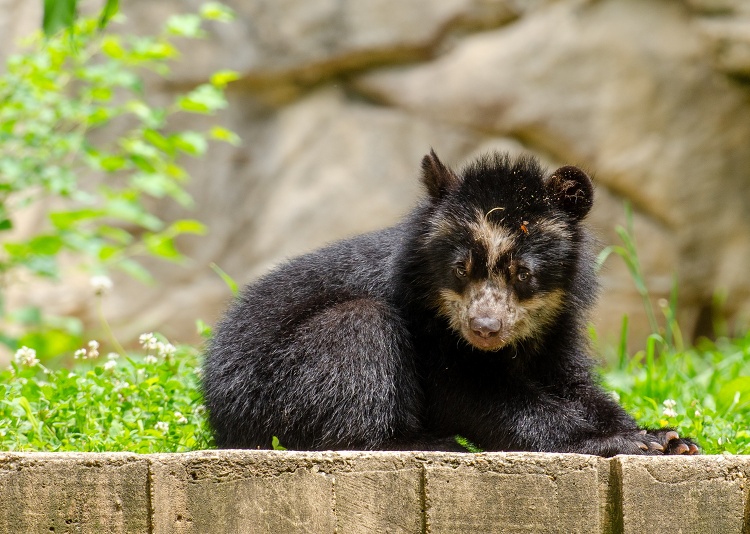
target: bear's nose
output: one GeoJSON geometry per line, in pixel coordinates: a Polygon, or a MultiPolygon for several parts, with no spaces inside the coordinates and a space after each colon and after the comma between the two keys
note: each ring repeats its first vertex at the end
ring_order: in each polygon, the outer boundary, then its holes
{"type": "Polygon", "coordinates": [[[470,328],[475,334],[483,338],[489,338],[498,334],[501,327],[501,323],[497,318],[491,317],[475,317],[470,319],[470,328]]]}

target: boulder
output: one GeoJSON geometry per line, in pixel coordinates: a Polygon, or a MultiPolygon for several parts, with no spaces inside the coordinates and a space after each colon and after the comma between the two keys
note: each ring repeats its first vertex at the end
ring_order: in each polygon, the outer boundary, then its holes
{"type": "MultiPolygon", "coordinates": [[[[480,152],[497,148],[535,153],[550,165],[579,164],[594,175],[598,197],[589,221],[604,245],[619,243],[614,226],[624,223],[624,201],[631,204],[641,264],[656,309],[678,281],[680,297],[680,320],[686,337],[712,333],[715,294],[726,294],[722,314],[739,324],[750,315],[750,283],[745,266],[750,262],[750,83],[749,7],[744,0],[683,0],[675,3],[646,0],[448,0],[444,2],[380,0],[254,0],[250,2],[231,1],[239,18],[231,24],[212,24],[204,41],[186,43],[169,83],[151,83],[155,98],[171,98],[175,92],[206,81],[212,71],[232,68],[242,77],[229,88],[230,107],[219,119],[243,138],[241,147],[213,146],[206,160],[187,162],[196,207],[191,213],[165,201],[154,206],[167,218],[194,217],[210,225],[209,236],[184,238],[179,244],[192,261],[182,267],[150,261],[158,283],[150,287],[120,276],[104,310],[123,340],[156,329],[177,340],[195,341],[194,319],[213,322],[231,297],[225,285],[208,265],[214,262],[240,282],[250,281],[278,262],[330,241],[397,222],[419,196],[418,173],[420,157],[432,147],[454,167],[480,152]]],[[[618,338],[623,313],[630,315],[632,348],[642,346],[649,329],[640,297],[621,260],[612,256],[602,269],[603,291],[594,319],[604,343],[618,338]]],[[[73,313],[96,325],[90,293],[83,280],[53,289],[20,285],[18,299],[42,303],[56,313],[73,313]]],[[[152,32],[171,13],[202,4],[198,0],[153,2],[134,0],[123,5],[127,19],[123,31],[152,32]]],[[[0,1],[0,58],[22,29],[38,25],[38,2],[0,1]]],[[[206,117],[182,117],[176,127],[199,129],[210,123],[206,117]]]]}

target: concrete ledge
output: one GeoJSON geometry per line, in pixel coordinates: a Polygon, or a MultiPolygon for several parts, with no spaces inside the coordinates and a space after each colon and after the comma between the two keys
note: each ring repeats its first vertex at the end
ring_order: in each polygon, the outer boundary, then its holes
{"type": "Polygon", "coordinates": [[[149,460],[147,456],[123,453],[92,454],[86,453],[0,453],[0,533],[45,533],[100,532],[115,533],[148,532],[150,527],[149,478],[149,460]]]}
{"type": "Polygon", "coordinates": [[[701,533],[738,533],[750,531],[747,478],[750,474],[750,457],[728,456],[678,457],[644,457],[622,456],[612,459],[566,454],[489,453],[473,454],[407,452],[344,452],[202,451],[182,454],[137,455],[124,453],[0,453],[0,533],[44,532],[65,533],[292,533],[296,532],[347,533],[466,533],[470,532],[607,533],[657,531],[701,533]]]}

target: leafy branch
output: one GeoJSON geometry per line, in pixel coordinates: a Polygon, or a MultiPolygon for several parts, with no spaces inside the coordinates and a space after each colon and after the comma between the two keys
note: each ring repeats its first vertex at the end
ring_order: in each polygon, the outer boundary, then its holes
{"type": "MultiPolygon", "coordinates": [[[[150,275],[136,259],[145,255],[178,262],[184,259],[174,242],[182,234],[205,234],[204,224],[190,219],[166,222],[155,212],[149,199],[169,198],[188,208],[193,201],[184,187],[189,174],[182,165],[185,156],[200,157],[206,153],[209,139],[238,144],[238,136],[225,128],[216,125],[205,131],[178,130],[171,126],[176,114],[214,114],[227,106],[223,90],[238,75],[229,71],[217,72],[210,81],[176,97],[167,105],[155,105],[146,95],[145,75],[169,76],[169,63],[180,55],[172,42],[176,37],[194,39],[204,35],[200,25],[207,20],[230,21],[232,13],[219,3],[208,3],[196,14],[180,14],[169,19],[159,34],[152,36],[128,36],[102,30],[102,18],[82,18],[48,38],[37,35],[29,41],[30,51],[9,58],[5,74],[0,77],[0,287],[0,318],[9,319],[2,295],[10,273],[24,271],[34,277],[59,279],[62,255],[94,275],[117,268],[145,281],[150,275]],[[19,214],[38,202],[45,202],[46,220],[30,232],[18,232],[19,214]]],[[[2,331],[0,341],[15,349],[18,341],[2,331]]],[[[117,2],[108,2],[104,11],[116,13],[117,2]]],[[[54,0],[56,11],[71,3],[54,0]]]]}

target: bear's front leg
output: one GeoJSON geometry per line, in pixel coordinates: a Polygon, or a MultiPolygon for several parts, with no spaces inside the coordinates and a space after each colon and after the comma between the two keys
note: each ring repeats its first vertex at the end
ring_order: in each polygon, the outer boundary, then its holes
{"type": "MultiPolygon", "coordinates": [[[[674,429],[641,429],[628,413],[595,384],[579,384],[578,387],[555,392],[549,388],[528,387],[523,395],[517,394],[514,402],[505,402],[506,413],[502,415],[499,430],[506,426],[508,443],[503,443],[490,439],[479,443],[489,450],[517,450],[578,453],[611,457],[619,454],[650,455],[676,454],[693,455],[701,452],[698,446],[691,438],[681,437],[674,429]]],[[[502,436],[501,430],[495,435],[502,436]]]]}
{"type": "Polygon", "coordinates": [[[567,452],[578,452],[588,454],[592,454],[609,457],[619,454],[648,455],[695,455],[700,453],[700,449],[692,439],[680,437],[676,431],[669,429],[650,430],[642,429],[640,430],[626,431],[609,436],[595,437],[580,441],[569,448],[567,452]]]}
{"type": "Polygon", "coordinates": [[[670,428],[660,429],[648,429],[638,428],[630,415],[604,392],[595,387],[586,394],[573,401],[572,407],[582,413],[584,419],[590,422],[594,435],[579,441],[573,446],[581,451],[572,450],[569,452],[581,452],[606,456],[613,456],[617,454],[674,455],[693,455],[701,453],[698,445],[690,438],[680,436],[676,430],[670,428]]]}
{"type": "Polygon", "coordinates": [[[692,439],[685,437],[680,437],[676,430],[668,429],[642,429],[639,433],[647,443],[647,449],[643,449],[643,444],[639,447],[644,450],[655,450],[667,454],[685,454],[692,455],[699,454],[700,450],[698,446],[692,439]]]}

